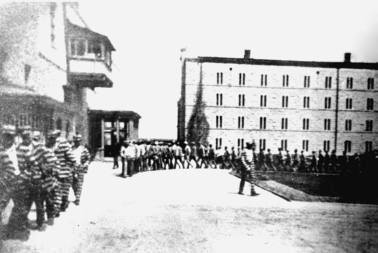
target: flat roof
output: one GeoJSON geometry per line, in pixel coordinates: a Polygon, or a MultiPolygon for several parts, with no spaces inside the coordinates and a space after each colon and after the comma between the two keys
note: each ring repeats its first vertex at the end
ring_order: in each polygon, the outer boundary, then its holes
{"type": "Polygon", "coordinates": [[[326,62],[304,61],[282,60],[252,59],[254,58],[235,58],[213,57],[199,57],[197,58],[187,58],[185,61],[204,63],[224,63],[235,64],[258,65],[283,66],[309,67],[328,68],[337,68],[360,69],[365,69],[378,70],[378,63],[351,62],[326,62]]]}
{"type": "Polygon", "coordinates": [[[133,111],[129,111],[113,110],[95,110],[89,109],[88,113],[94,116],[100,117],[104,117],[105,119],[116,118],[135,118],[140,119],[141,117],[139,114],[133,111]]]}

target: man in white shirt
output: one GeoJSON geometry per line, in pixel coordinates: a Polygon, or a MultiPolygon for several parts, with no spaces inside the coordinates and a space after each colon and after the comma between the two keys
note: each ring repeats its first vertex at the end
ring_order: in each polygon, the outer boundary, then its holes
{"type": "Polygon", "coordinates": [[[127,173],[129,177],[132,177],[134,173],[134,167],[136,156],[136,149],[133,143],[133,141],[129,141],[126,143],[125,158],[126,156],[127,166],[127,173]]]}

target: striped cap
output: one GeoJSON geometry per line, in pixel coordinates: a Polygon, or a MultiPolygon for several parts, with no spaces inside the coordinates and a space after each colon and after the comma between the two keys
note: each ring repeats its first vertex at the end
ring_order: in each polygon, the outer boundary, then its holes
{"type": "Polygon", "coordinates": [[[78,134],[73,136],[73,140],[82,140],[82,135],[78,134]]]}
{"type": "Polygon", "coordinates": [[[31,131],[32,129],[30,125],[24,125],[26,126],[22,126],[18,127],[18,129],[22,135],[23,134],[30,133],[31,135],[31,131]]]}
{"type": "Polygon", "coordinates": [[[47,135],[47,137],[50,137],[48,138],[53,137],[58,137],[58,132],[55,130],[50,130],[47,135]]]}
{"type": "Polygon", "coordinates": [[[1,128],[1,133],[4,134],[11,134],[15,135],[16,133],[16,129],[14,125],[3,125],[1,128]]]}

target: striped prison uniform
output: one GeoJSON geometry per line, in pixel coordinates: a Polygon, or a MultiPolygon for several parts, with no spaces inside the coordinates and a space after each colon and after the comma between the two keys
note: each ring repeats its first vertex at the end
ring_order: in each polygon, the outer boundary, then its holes
{"type": "Polygon", "coordinates": [[[73,182],[72,186],[75,196],[77,202],[81,201],[80,200],[83,185],[84,177],[88,170],[88,166],[90,158],[89,150],[82,145],[80,145],[80,146],[72,148],[72,152],[77,164],[79,164],[79,166],[75,168],[73,182]]]}
{"type": "Polygon", "coordinates": [[[5,191],[1,193],[2,197],[2,212],[3,208],[5,208],[11,198],[13,200],[14,204],[11,215],[8,222],[8,227],[12,230],[18,230],[20,231],[28,229],[27,216],[27,207],[25,203],[27,202],[29,185],[30,181],[30,173],[26,166],[26,159],[24,156],[30,155],[26,151],[25,154],[19,152],[14,145],[9,149],[7,150],[0,146],[0,167],[1,173],[0,177],[5,191]],[[16,155],[16,160],[12,161],[11,155],[12,156],[16,155]]]}
{"type": "Polygon", "coordinates": [[[37,186],[38,197],[36,201],[37,215],[37,225],[41,227],[45,219],[45,202],[46,204],[46,208],[47,218],[54,218],[59,211],[58,206],[61,203],[60,198],[60,189],[58,180],[60,169],[59,163],[52,149],[47,148],[42,146],[39,150],[38,155],[36,158],[36,166],[41,173],[41,177],[36,184],[37,186]]]}
{"type": "Polygon", "coordinates": [[[43,212],[38,204],[40,193],[40,183],[42,179],[42,172],[40,168],[36,165],[36,161],[40,158],[43,151],[43,145],[33,141],[30,145],[26,145],[22,142],[17,148],[17,155],[18,163],[20,170],[25,172],[29,174],[29,177],[25,183],[24,183],[26,187],[23,192],[24,195],[23,200],[22,208],[20,210],[20,219],[25,221],[26,224],[28,220],[28,213],[30,212],[33,201],[36,203],[37,219],[38,224],[38,217],[40,217],[43,212]]]}
{"type": "Polygon", "coordinates": [[[243,150],[241,154],[241,160],[242,164],[241,169],[241,179],[239,188],[239,192],[241,193],[243,192],[244,186],[247,176],[249,176],[251,180],[251,195],[252,195],[256,194],[254,186],[256,182],[255,167],[256,167],[255,154],[251,152],[253,151],[247,150],[243,150]],[[249,151],[248,153],[246,152],[249,151]]]}
{"type": "MultiPolygon", "coordinates": [[[[59,180],[60,184],[61,202],[60,211],[64,211],[68,208],[69,204],[68,198],[69,196],[69,190],[72,184],[73,180],[73,167],[75,164],[75,158],[73,155],[70,144],[65,140],[61,139],[54,147],[54,152],[58,160],[60,165],[59,180]]],[[[56,204],[59,205],[59,196],[55,201],[56,204]]]]}

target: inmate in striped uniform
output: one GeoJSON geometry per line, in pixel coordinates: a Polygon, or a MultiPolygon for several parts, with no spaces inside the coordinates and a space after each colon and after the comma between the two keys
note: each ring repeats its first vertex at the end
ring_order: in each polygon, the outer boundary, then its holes
{"type": "Polygon", "coordinates": [[[80,165],[75,169],[75,175],[73,181],[73,185],[72,185],[75,195],[76,200],[75,201],[75,205],[79,205],[83,185],[84,177],[88,170],[89,161],[90,159],[90,155],[88,149],[83,146],[84,145],[78,145],[80,146],[75,146],[72,148],[72,152],[76,160],[76,163],[80,165]]]}
{"type": "Polygon", "coordinates": [[[35,166],[41,174],[41,176],[36,184],[36,190],[38,194],[36,199],[37,215],[37,224],[39,228],[43,225],[45,218],[45,202],[46,204],[46,209],[47,217],[49,221],[49,225],[51,225],[52,221],[58,212],[60,207],[56,204],[61,204],[60,197],[60,189],[58,179],[60,168],[58,160],[52,150],[41,145],[35,154],[35,166]]]}
{"type": "MultiPolygon", "coordinates": [[[[22,143],[16,148],[18,163],[20,170],[24,172],[24,174],[28,176],[28,178],[24,178],[24,182],[18,182],[23,185],[23,192],[24,196],[22,209],[20,211],[22,212],[21,218],[26,224],[28,220],[27,216],[30,211],[33,200],[36,202],[37,212],[37,218],[41,211],[37,203],[38,203],[40,182],[42,179],[42,173],[39,167],[34,166],[35,161],[40,157],[42,150],[43,146],[36,142],[32,142],[29,144],[22,143]]],[[[38,217],[37,222],[38,224],[38,217]]]]}
{"type": "Polygon", "coordinates": [[[26,204],[28,195],[30,172],[25,168],[24,164],[19,164],[18,161],[19,156],[18,156],[15,145],[13,145],[8,149],[3,148],[5,147],[0,147],[0,176],[4,190],[2,198],[2,210],[7,205],[10,199],[13,199],[14,205],[11,215],[8,222],[8,229],[13,230],[21,231],[28,230],[27,215],[27,208],[26,204]]]}
{"type": "Polygon", "coordinates": [[[247,176],[250,176],[251,182],[251,195],[253,196],[257,195],[256,190],[255,192],[254,184],[256,183],[255,166],[256,168],[255,159],[255,154],[250,150],[243,150],[241,154],[241,160],[242,164],[241,169],[241,179],[239,189],[239,194],[243,194],[244,185],[246,180],[247,176]]]}
{"type": "Polygon", "coordinates": [[[59,176],[61,188],[61,196],[62,202],[60,211],[64,211],[68,208],[69,204],[68,198],[69,194],[69,190],[72,184],[73,178],[73,167],[75,164],[75,158],[72,152],[71,147],[67,141],[68,140],[61,140],[57,142],[54,148],[54,152],[59,162],[60,166],[60,171],[59,176]]]}

